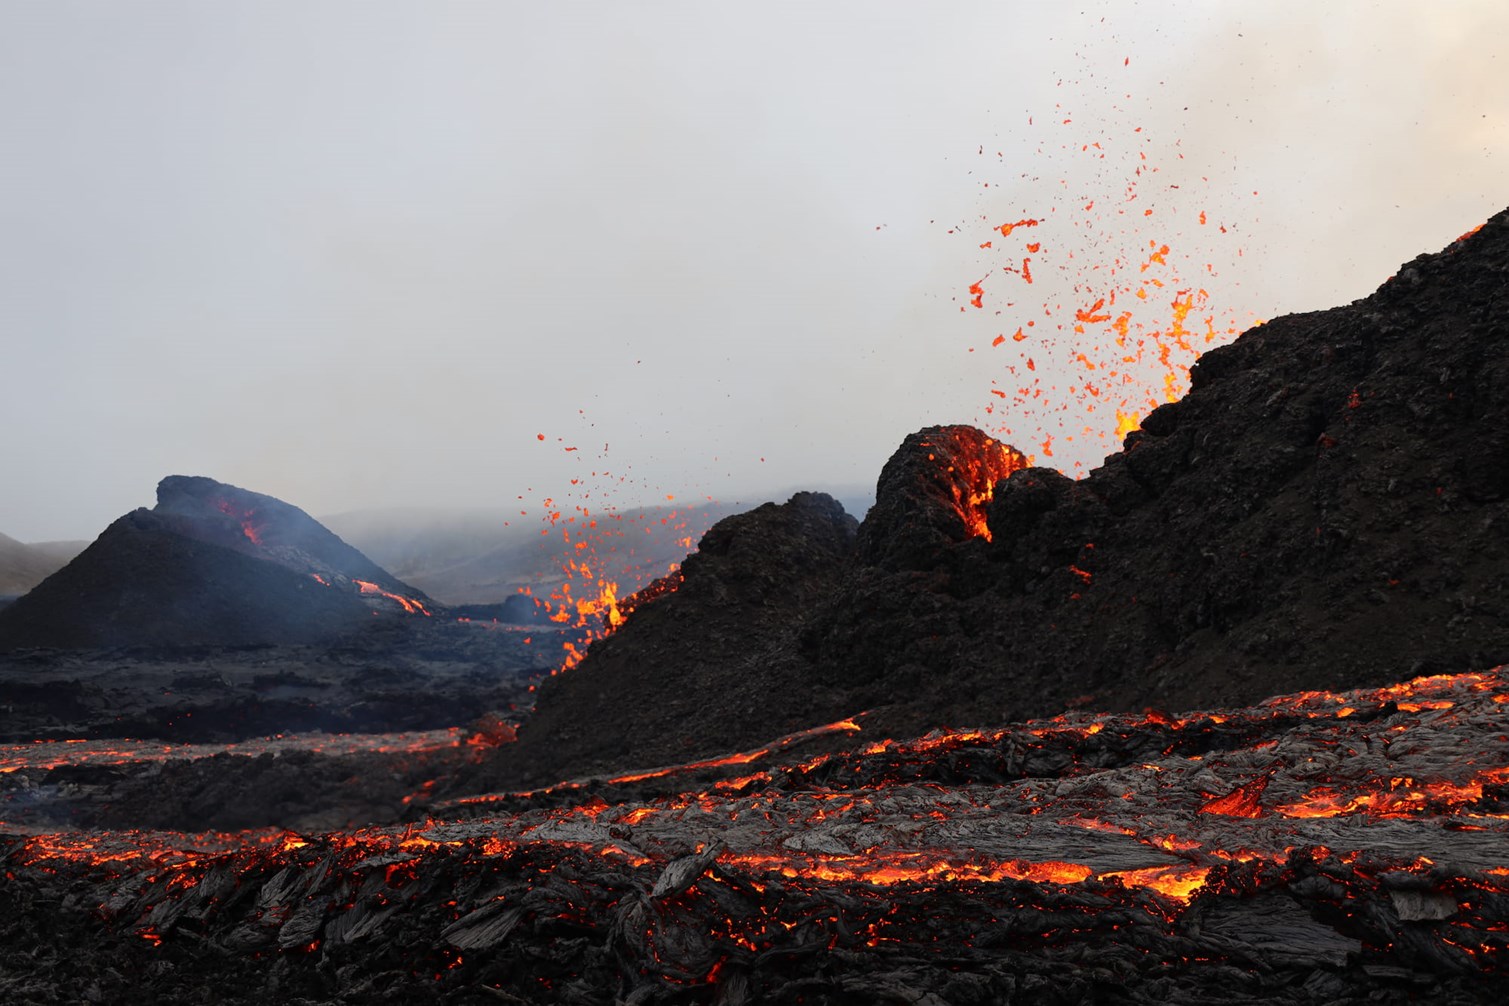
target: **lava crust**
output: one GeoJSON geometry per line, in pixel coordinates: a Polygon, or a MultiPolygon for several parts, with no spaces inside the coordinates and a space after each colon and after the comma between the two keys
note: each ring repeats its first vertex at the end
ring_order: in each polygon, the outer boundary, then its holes
{"type": "Polygon", "coordinates": [[[1427,678],[1384,688],[1278,697],[1256,706],[1177,716],[1087,714],[865,747],[679,791],[688,775],[660,775],[658,793],[573,790],[479,798],[412,825],[327,834],[106,832],[14,834],[0,841],[0,993],[7,1001],[604,1003],[778,1004],[1199,1003],[1237,998],[1279,1003],[1500,1003],[1509,973],[1509,743],[1502,730],[1509,680],[1499,671],[1427,678]]]}

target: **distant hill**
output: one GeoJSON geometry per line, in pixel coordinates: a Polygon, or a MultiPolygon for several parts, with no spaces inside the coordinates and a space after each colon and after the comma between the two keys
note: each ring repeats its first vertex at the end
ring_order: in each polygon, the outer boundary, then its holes
{"type": "Polygon", "coordinates": [[[60,568],[86,547],[87,542],[52,542],[27,544],[0,533],[0,595],[19,595],[24,594],[60,568]]]}
{"type": "Polygon", "coordinates": [[[136,510],[118,519],[77,557],[0,613],[0,650],[28,647],[76,648],[145,645],[157,646],[287,644],[327,641],[372,623],[373,613],[422,617],[435,602],[386,571],[296,507],[271,497],[199,477],[170,476],[158,484],[156,508],[136,510]]]}
{"type": "Polygon", "coordinates": [[[584,520],[569,524],[517,518],[510,522],[499,511],[408,508],[358,511],[323,518],[327,526],[413,586],[447,604],[485,604],[502,602],[524,587],[541,596],[563,581],[567,561],[588,562],[595,574],[617,582],[621,597],[648,584],[684,558],[713,523],[745,507],[736,503],[706,503],[687,507],[657,506],[595,515],[596,527],[588,527],[584,520]]]}

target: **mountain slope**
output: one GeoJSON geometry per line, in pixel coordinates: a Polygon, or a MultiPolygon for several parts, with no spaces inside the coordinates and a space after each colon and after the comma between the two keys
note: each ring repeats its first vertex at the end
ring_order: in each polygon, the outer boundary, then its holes
{"type": "Polygon", "coordinates": [[[0,614],[0,648],[289,644],[329,640],[368,624],[375,613],[423,613],[433,601],[389,574],[297,508],[274,498],[198,477],[169,476],[158,485],[158,504],[153,510],[139,509],[115,521],[82,553],[0,614]]]}
{"type": "MultiPolygon", "coordinates": [[[[782,577],[790,594],[824,583],[818,599],[770,617],[736,617],[748,604],[734,592],[704,589],[727,577],[729,560],[705,549],[685,564],[685,585],[648,603],[574,669],[542,688],[537,715],[497,772],[535,782],[601,767],[657,764],[755,743],[775,730],[811,726],[870,708],[879,728],[898,731],[1049,715],[1081,703],[1112,710],[1238,704],[1283,691],[1375,685],[1437,670],[1462,671],[1509,660],[1509,211],[1437,254],[1417,257],[1371,296],[1343,308],[1279,318],[1200,358],[1186,398],[1151,413],[1118,454],[1078,483],[1050,469],[1024,468],[999,481],[980,512],[990,536],[961,534],[960,500],[984,496],[966,464],[978,433],[963,427],[932,428],[909,438],[882,474],[876,501],[836,574],[831,560],[805,569],[776,562],[737,575],[782,577]],[[736,696],[756,709],[744,717],[703,716],[736,696]],[[672,729],[639,729],[663,721],[666,694],[686,710],[672,729]],[[720,660],[737,651],[743,672],[734,693],[720,660]]],[[[760,556],[761,542],[751,539],[742,554],[760,556]]]]}
{"type": "Polygon", "coordinates": [[[53,542],[37,544],[26,544],[0,533],[0,595],[17,595],[24,594],[61,567],[86,546],[81,542],[53,542]]]}

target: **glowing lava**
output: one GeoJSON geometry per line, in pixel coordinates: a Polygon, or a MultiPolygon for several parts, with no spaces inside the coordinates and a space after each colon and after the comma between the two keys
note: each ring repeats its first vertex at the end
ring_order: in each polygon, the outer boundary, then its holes
{"type": "Polygon", "coordinates": [[[924,431],[929,435],[917,442],[918,448],[926,451],[927,461],[936,467],[939,482],[951,499],[952,506],[968,536],[991,540],[987,517],[987,506],[993,497],[994,487],[1012,473],[1028,465],[1028,459],[1021,452],[970,427],[953,426],[924,431]]]}
{"type": "Polygon", "coordinates": [[[238,508],[229,501],[224,499],[217,499],[212,501],[217,509],[238,524],[244,537],[253,544],[262,545],[262,531],[256,520],[257,513],[255,509],[246,509],[238,508]]]}
{"type": "MultiPolygon", "coordinates": [[[[610,946],[628,974],[653,974],[678,987],[695,987],[732,968],[751,974],[803,949],[855,955],[902,945],[916,960],[997,960],[1002,952],[1082,955],[1111,950],[1167,968],[1251,966],[1226,918],[1262,928],[1267,910],[1281,908],[1276,934],[1300,927],[1295,951],[1307,975],[1323,945],[1338,968],[1348,960],[1438,974],[1502,977],[1509,954],[1509,753],[1501,723],[1509,682],[1497,671],[1417,679],[1385,688],[1287,695],[1255,706],[1182,715],[1072,715],[989,730],[943,732],[914,741],[879,741],[691,791],[643,788],[675,773],[659,770],[591,781],[595,796],[560,806],[569,788],[506,796],[514,812],[475,803],[476,817],[316,836],[276,832],[193,835],[128,832],[33,834],[10,843],[3,870],[31,885],[50,876],[146,955],[235,935],[236,945],[300,961],[311,943],[391,939],[452,960],[567,942],[610,946]]],[[[739,767],[780,745],[682,767],[684,774],[739,767]]],[[[821,729],[852,733],[859,723],[842,720],[821,729]]]]}
{"type": "Polygon", "coordinates": [[[419,601],[390,592],[384,589],[378,584],[361,580],[352,580],[362,594],[382,596],[399,604],[406,613],[429,616],[432,614],[419,601]]]}

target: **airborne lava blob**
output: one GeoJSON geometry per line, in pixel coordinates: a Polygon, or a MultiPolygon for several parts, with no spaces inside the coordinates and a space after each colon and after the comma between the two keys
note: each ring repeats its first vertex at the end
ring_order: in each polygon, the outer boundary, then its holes
{"type": "MultiPolygon", "coordinates": [[[[1232,263],[1242,256],[1234,225],[1210,218],[1199,203],[1212,184],[1207,177],[1194,182],[1175,170],[1165,182],[1159,174],[1183,158],[1178,145],[1133,125],[1141,104],[1131,94],[1116,94],[1107,113],[1076,114],[1062,103],[1048,116],[1031,116],[1013,129],[1037,141],[1031,155],[978,149],[988,204],[970,226],[953,229],[976,245],[963,313],[982,313],[969,323],[982,337],[990,394],[976,423],[999,437],[1033,452],[1035,461],[1078,473],[1120,447],[1122,438],[1137,427],[1137,417],[1178,397],[1188,388],[1189,367],[1203,350],[1230,340],[1257,319],[1239,310],[1231,283],[1223,283],[1217,262],[1232,263]]],[[[1088,70],[1083,78],[1062,83],[1119,92],[1122,84],[1088,70]]]]}
{"type": "MultiPolygon", "coordinates": [[[[555,446],[589,469],[571,481],[562,498],[547,496],[541,500],[542,538],[561,547],[564,555],[558,569],[541,572],[539,588],[520,588],[542,602],[552,622],[586,632],[587,642],[614,632],[638,602],[677,589],[679,560],[665,560],[666,555],[684,556],[713,521],[711,495],[688,506],[625,509],[616,505],[613,497],[622,492],[643,494],[648,489],[628,470],[615,472],[609,463],[607,442],[597,452],[586,451],[558,436],[551,443],[542,432],[535,439],[555,446]]],[[[557,673],[572,668],[586,656],[586,645],[566,640],[557,673]]],[[[672,505],[677,496],[657,490],[653,493],[672,505]]],[[[520,516],[529,516],[530,510],[520,509],[520,516]]]]}

